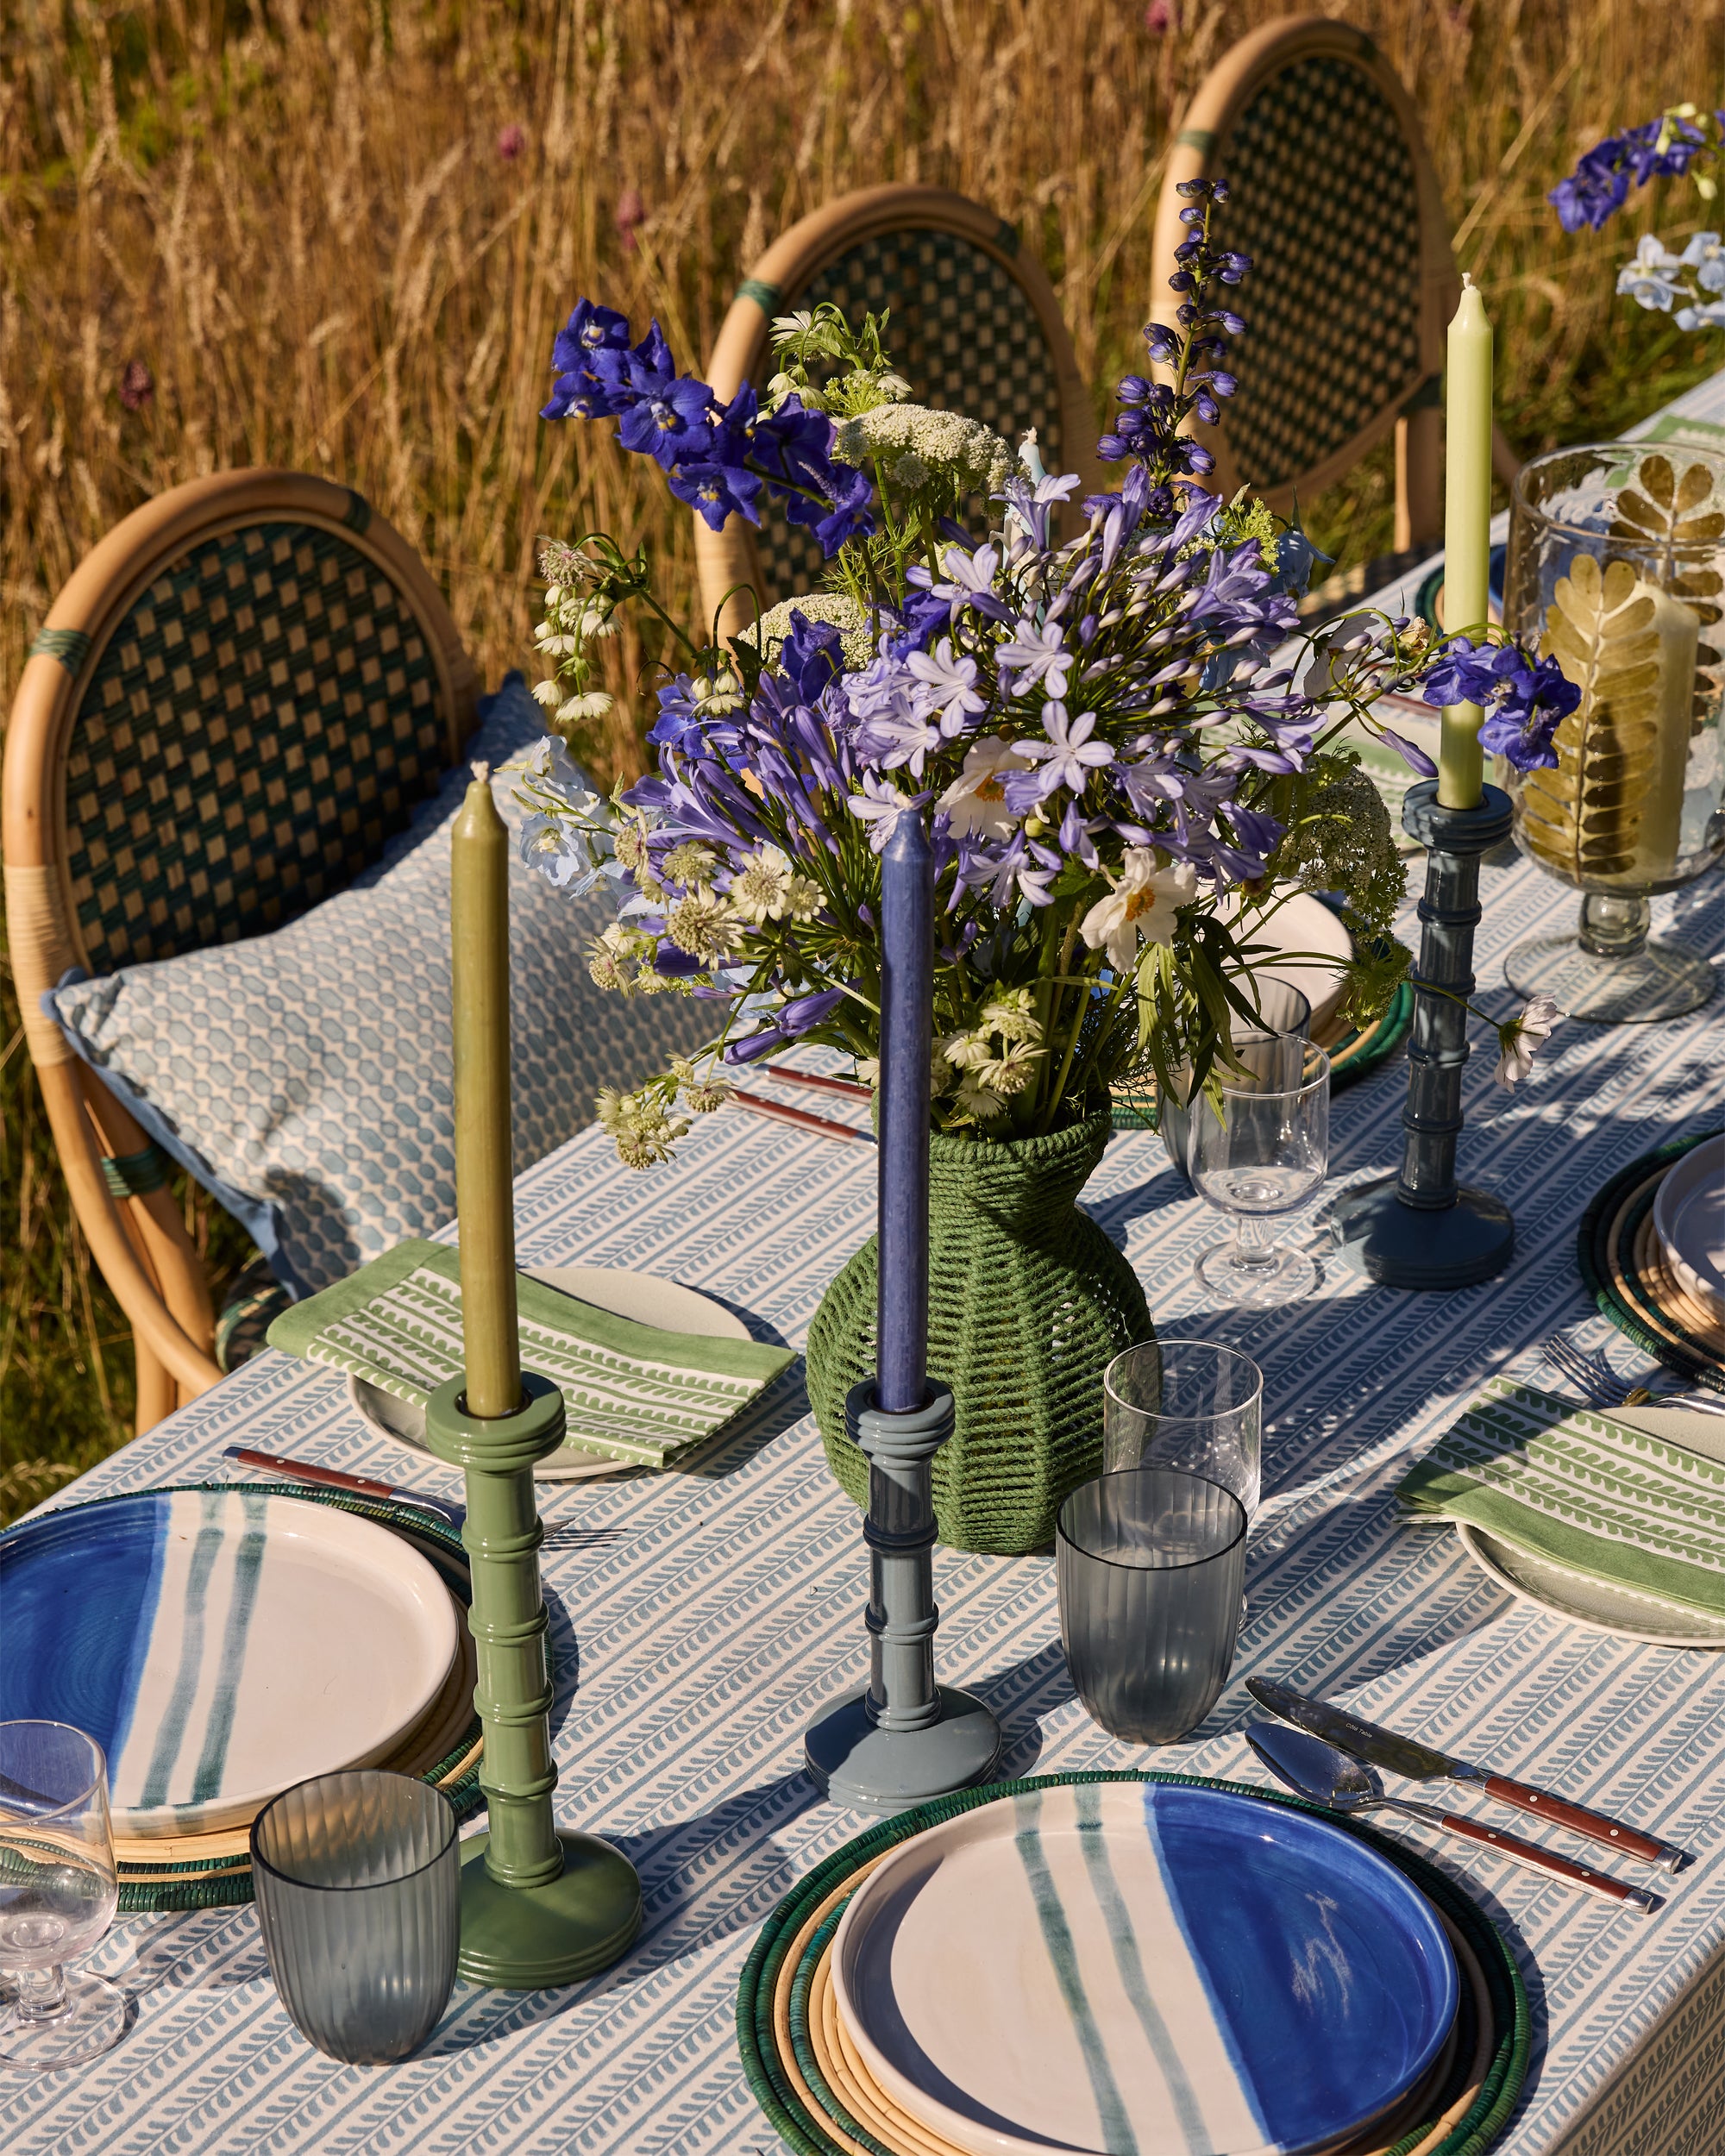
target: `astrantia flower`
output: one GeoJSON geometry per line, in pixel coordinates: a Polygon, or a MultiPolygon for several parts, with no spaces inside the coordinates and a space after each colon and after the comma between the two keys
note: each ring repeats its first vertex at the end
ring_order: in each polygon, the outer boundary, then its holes
{"type": "Polygon", "coordinates": [[[968,749],[962,771],[941,795],[937,806],[947,814],[953,836],[970,834],[998,839],[1005,837],[1020,819],[1006,802],[1004,781],[1007,774],[1032,768],[1007,742],[994,736],[977,740],[968,749]]]}
{"type": "Polygon", "coordinates": [[[708,963],[727,956],[735,945],[736,923],[728,899],[699,886],[674,903],[666,918],[666,934],[674,945],[708,963]]]}
{"type": "Polygon", "coordinates": [[[954,1113],[949,1115],[948,1120],[957,1122],[967,1120],[991,1123],[1007,1113],[1007,1102],[1000,1091],[984,1085],[975,1074],[967,1073],[961,1080],[953,1104],[954,1113]]]}
{"type": "Polygon", "coordinates": [[[620,1162],[630,1168],[644,1169],[671,1157],[675,1140],[687,1133],[689,1127],[686,1119],[672,1119],[663,1102],[647,1088],[637,1094],[624,1094],[610,1087],[601,1089],[597,1104],[598,1119],[612,1138],[620,1162]]]}
{"type": "Polygon", "coordinates": [[[1089,949],[1107,948],[1110,965],[1120,975],[1129,974],[1136,967],[1140,943],[1171,943],[1179,908],[1194,901],[1197,895],[1197,874],[1189,862],[1170,861],[1156,849],[1129,847],[1125,850],[1121,874],[1109,895],[1093,905],[1081,923],[1081,934],[1089,949]]]}
{"type": "Polygon", "coordinates": [[[815,906],[819,904],[819,889],[810,880],[798,875],[789,857],[779,847],[768,845],[745,856],[731,885],[729,895],[735,912],[756,924],[784,918],[789,913],[813,912],[808,899],[812,893],[815,906]]]}
{"type": "Polygon", "coordinates": [[[560,724],[574,724],[605,718],[613,707],[614,699],[608,692],[595,690],[580,693],[564,701],[557,709],[555,715],[560,724]]]}
{"type": "Polygon", "coordinates": [[[701,887],[710,884],[718,857],[712,849],[696,842],[684,841],[668,851],[660,864],[662,875],[668,881],[685,887],[701,887]]]}
{"type": "Polygon", "coordinates": [[[1564,1014],[1553,999],[1546,993],[1532,997],[1516,1018],[1498,1028],[1500,1052],[1494,1082],[1508,1092],[1529,1075],[1534,1056],[1564,1014]]]}

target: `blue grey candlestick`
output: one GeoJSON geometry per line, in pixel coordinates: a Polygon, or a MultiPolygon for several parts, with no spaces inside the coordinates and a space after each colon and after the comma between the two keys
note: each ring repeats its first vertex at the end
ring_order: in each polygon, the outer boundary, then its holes
{"type": "Polygon", "coordinates": [[[1336,1206],[1331,1232],[1347,1262],[1380,1284],[1417,1289],[1465,1288],[1492,1276],[1507,1265],[1514,1250],[1514,1220],[1507,1206],[1490,1193],[1457,1184],[1456,1144],[1464,1123],[1460,1105],[1462,1071],[1469,1055],[1465,1000],[1473,992],[1472,943],[1481,912],[1477,899],[1479,859],[1508,836],[1513,821],[1510,801],[1500,789],[1487,786],[1477,807],[1456,811],[1439,806],[1435,780],[1410,788],[1402,815],[1405,829],[1429,849],[1427,887],[1418,911],[1422,925],[1409,1059],[1403,1163],[1399,1175],[1363,1186],[1336,1206]]]}
{"type": "Polygon", "coordinates": [[[863,1533],[870,1560],[870,1598],[864,1619],[870,1639],[870,1683],[823,1713],[806,1734],[806,1762],[812,1778],[834,1802],[867,1813],[894,1814],[988,1777],[1002,1743],[995,1718],[975,1695],[935,1683],[932,1461],[954,1428],[951,1392],[927,1379],[928,1186],[932,1009],[933,883],[932,846],[918,815],[901,813],[882,856],[881,1082],[879,1105],[877,1381],[854,1388],[847,1399],[847,1430],[870,1461],[869,1510],[863,1533]]]}

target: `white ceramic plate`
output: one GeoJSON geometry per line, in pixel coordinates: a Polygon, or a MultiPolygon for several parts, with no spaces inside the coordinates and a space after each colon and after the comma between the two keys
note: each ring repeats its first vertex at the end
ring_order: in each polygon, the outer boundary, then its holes
{"type": "MultiPolygon", "coordinates": [[[[605,1311],[641,1324],[704,1338],[750,1338],[746,1323],[722,1304],[701,1292],[643,1272],[602,1267],[536,1267],[524,1269],[532,1278],[605,1311]]],[[[348,1380],[348,1396],[356,1411],[373,1431],[425,1453],[423,1411],[352,1375],[348,1380]]],[[[637,1465],[568,1443],[535,1469],[535,1480],[550,1482],[581,1480],[622,1472],[637,1465]]],[[[704,1447],[695,1447],[678,1458],[679,1466],[691,1463],[704,1447]]]]}
{"type": "Polygon", "coordinates": [[[430,1561],[379,1524],[334,1508],[236,1487],[207,1491],[143,1493],[66,1507],[24,1522],[0,1539],[0,1603],[5,1609],[6,1652],[0,1658],[0,1717],[64,1720],[95,1735],[108,1756],[115,1832],[129,1837],[177,1836],[244,1826],[280,1790],[311,1776],[372,1764],[387,1756],[431,1708],[454,1666],[459,1643],[455,1605],[430,1561]]]}
{"type": "Polygon", "coordinates": [[[1255,1799],[1194,1785],[1124,1783],[1053,1787],[995,1799],[914,1838],[888,1855],[856,1893],[834,1936],[831,1971],[838,2012],[870,2075],[890,2098],[933,2135],[975,2156],[1211,2149],[1238,2156],[1310,2156],[1343,2146],[1386,2112],[1428,2070],[1447,2038],[1458,1996],[1454,1959],[1434,1911],[1389,1861],[1329,1821],[1255,1799]]]}
{"type": "Polygon", "coordinates": [[[1703,1142],[1680,1158],[1660,1184],[1653,1206],[1654,1229],[1674,1276],[1687,1291],[1725,1324],[1725,1134],[1703,1142]]]}
{"type": "Polygon", "coordinates": [[[1285,950],[1323,955],[1286,963],[1268,962],[1263,969],[1268,976],[1283,981],[1303,994],[1312,1009],[1310,1038],[1320,1039],[1339,1010],[1345,986],[1340,970],[1352,959],[1352,947],[1347,930],[1338,916],[1309,893],[1299,892],[1286,901],[1261,927],[1254,927],[1251,940],[1285,950]]]}
{"type": "Polygon", "coordinates": [[[1496,1539],[1470,1522],[1456,1522],[1460,1544],[1480,1569],[1513,1596],[1584,1626],[1626,1639],[1678,1648],[1717,1651],[1725,1648],[1725,1622],[1580,1574],[1496,1539]]]}

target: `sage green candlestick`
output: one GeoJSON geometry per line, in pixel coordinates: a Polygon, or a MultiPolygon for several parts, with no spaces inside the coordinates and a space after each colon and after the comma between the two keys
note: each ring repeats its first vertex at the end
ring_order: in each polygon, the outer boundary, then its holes
{"type": "Polygon", "coordinates": [[[464,1471],[467,1507],[462,1538],[473,1570],[469,1625],[478,1650],[475,1704],[486,1738],[480,1779],[488,1803],[487,1831],[462,1846],[461,1974],[474,1983],[524,1990],[575,1982],[611,1965],[631,1943],[640,1924],[640,1882],[626,1859],[599,1839],[555,1827],[551,1805],[558,1775],[550,1751],[547,1626],[537,1558],[544,1535],[536,1509],[532,1467],[564,1441],[563,1397],[551,1381],[519,1369],[513,1245],[509,1087],[507,892],[508,836],[479,766],[452,832],[451,897],[458,1219],[461,1233],[465,1372],[432,1394],[425,1423],[430,1450],[464,1471]]]}

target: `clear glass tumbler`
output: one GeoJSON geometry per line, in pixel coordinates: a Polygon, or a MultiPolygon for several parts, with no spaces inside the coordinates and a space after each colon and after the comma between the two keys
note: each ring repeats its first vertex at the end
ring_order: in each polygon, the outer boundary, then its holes
{"type": "Polygon", "coordinates": [[[1262,1035],[1235,1041],[1235,1053],[1242,1069],[1219,1072],[1220,1107],[1206,1094],[1193,1107],[1189,1159],[1193,1185],[1210,1204],[1238,1219],[1235,1234],[1201,1252],[1195,1264],[1199,1278],[1218,1302],[1271,1306],[1311,1292],[1322,1275],[1314,1257],[1266,1237],[1264,1221],[1296,1207],[1321,1185],[1327,1171],[1329,1061],[1326,1052],[1287,1037],[1262,1035]]]}
{"type": "Polygon", "coordinates": [[[1716,983],[1704,953],[1649,938],[1650,895],[1689,883],[1725,852],[1721,705],[1725,705],[1725,641],[1720,632],[1725,583],[1725,454],[1625,442],[1559,450],[1528,461],[1513,486],[1503,614],[1506,628],[1534,637],[1583,693],[1555,732],[1556,766],[1520,774],[1502,761],[1496,774],[1515,803],[1516,844],[1545,871],[1583,893],[1578,930],[1519,944],[1503,962],[1508,982],[1524,996],[1548,993],[1568,1015],[1602,1024],[1673,1018],[1707,1001],[1716,983]]]}
{"type": "Polygon", "coordinates": [[[1075,1688],[1091,1717],[1112,1735],[1129,1743],[1161,1745],[1176,1740],[1201,1723],[1223,1689],[1232,1666],[1241,1616],[1247,1520],[1241,1501],[1218,1482],[1174,1468],[1143,1467],[1106,1475],[1074,1490],[1060,1509],[1057,1536],[1057,1574],[1062,1642],[1075,1688]]]}
{"type": "Polygon", "coordinates": [[[126,1999],[117,1985],[86,1972],[68,1973],[63,1965],[90,1952],[109,1931],[117,1907],[117,1881],[108,1804],[106,1762],[101,1747],[81,1731],[58,1721],[18,1720],[0,1724],[0,1967],[14,1987],[14,2000],[0,2015],[0,2065],[36,2072],[81,2065],[117,2043],[125,2030],[126,1999]]]}
{"type": "Polygon", "coordinates": [[[380,1770],[354,1770],[315,1777],[285,1792],[260,1814],[250,1832],[251,1858],[259,1916],[273,1980],[294,2024],[317,2049],[349,2064],[380,2064],[407,2057],[425,2041],[453,1990],[460,1934],[460,1866],[457,1822],[448,1799],[429,1783],[380,1770]]]}
{"type": "Polygon", "coordinates": [[[1263,1413],[1263,1374],[1251,1358],[1229,1347],[1189,1339],[1158,1338],[1126,1350],[1111,1362],[1104,1374],[1104,1470],[1110,1473],[1143,1466],[1172,1466],[1205,1476],[1231,1491],[1243,1504],[1249,1518],[1255,1513],[1260,1495],[1263,1413]]]}
{"type": "MultiPolygon", "coordinates": [[[[1304,1040],[1309,1034],[1312,1008],[1305,994],[1291,984],[1268,975],[1258,975],[1244,984],[1247,999],[1254,1000],[1261,1024],[1249,1030],[1251,1034],[1261,1032],[1304,1040]]],[[[1179,1064],[1170,1074],[1174,1090],[1158,1093],[1157,1125],[1169,1159],[1182,1176],[1189,1174],[1190,1067],[1179,1064]]],[[[1247,1032],[1242,1023],[1240,1038],[1247,1032]]]]}

